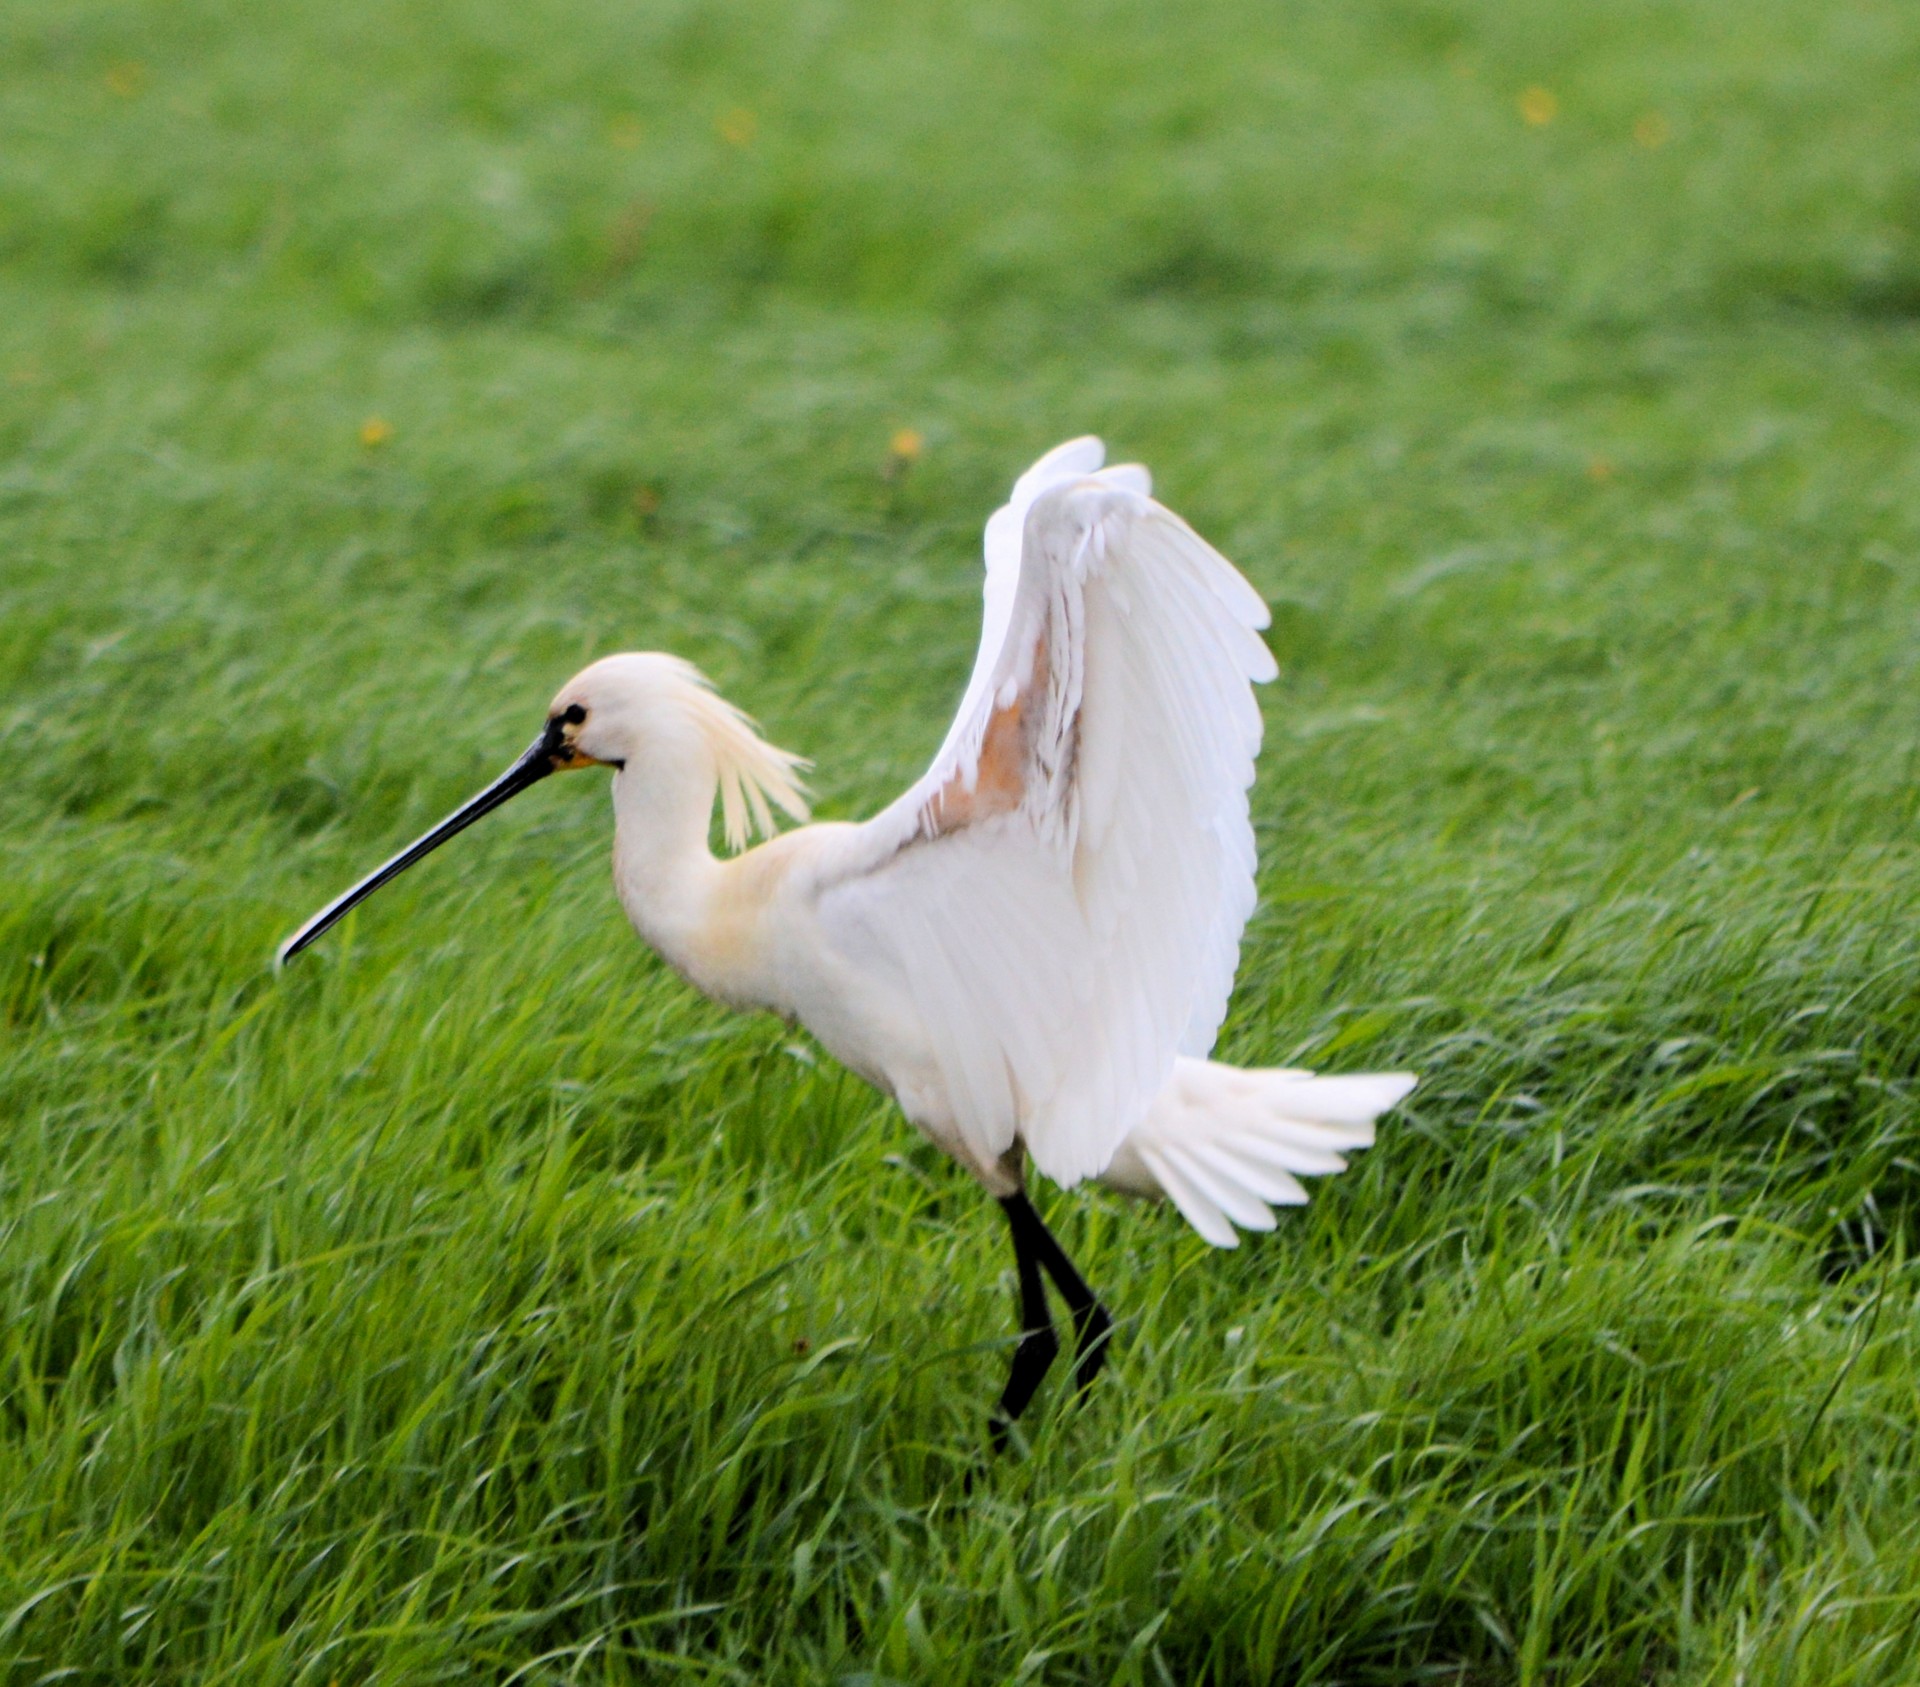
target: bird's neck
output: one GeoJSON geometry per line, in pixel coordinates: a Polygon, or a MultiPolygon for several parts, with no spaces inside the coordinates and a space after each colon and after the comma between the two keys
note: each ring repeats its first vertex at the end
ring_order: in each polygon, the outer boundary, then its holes
{"type": "Polygon", "coordinates": [[[623,906],[639,935],[682,971],[690,972],[687,951],[705,921],[719,868],[708,842],[719,777],[711,756],[697,741],[652,743],[640,754],[630,757],[612,781],[616,822],[614,864],[616,888],[623,906]]]}

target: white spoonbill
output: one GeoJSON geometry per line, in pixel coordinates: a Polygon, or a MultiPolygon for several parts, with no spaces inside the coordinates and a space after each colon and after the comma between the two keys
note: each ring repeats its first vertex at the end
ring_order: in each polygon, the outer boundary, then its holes
{"type": "Polygon", "coordinates": [[[1059,1351],[1041,1278],[1050,1275],[1075,1321],[1080,1388],[1101,1368],[1111,1319],[1023,1192],[1027,1159],[1064,1188],[1091,1177],[1132,1194],[1167,1197],[1206,1240],[1223,1248],[1307,1198],[1298,1177],[1344,1170],[1343,1152],[1371,1145],[1374,1120],[1414,1087],[1410,1074],[1316,1077],[1302,1070],[1242,1070],[1207,1060],[1225,1012],[1244,926],[1255,901],[1255,848],[1247,797],[1263,727],[1250,684],[1274,677],[1265,605],[1240,572],[1152,496],[1144,468],[1105,467],[1102,443],[1089,437],[1058,446],[1024,474],[986,528],[983,642],[957,716],[927,774],[866,823],[817,823],[773,837],[772,805],[806,822],[799,758],[772,746],[687,663],[665,654],[621,654],[593,663],[558,692],[539,737],[501,779],[313,917],[280,950],[286,961],[382,884],[507,799],[559,769],[611,766],[616,890],[636,931],[697,989],[731,1007],[765,1009],[803,1024],[837,1059],[879,1089],[999,1201],[1011,1226],[1022,1332],[992,1427],[999,1443],[1059,1351]],[[716,859],[708,846],[716,793],[730,855],[716,859]]]}

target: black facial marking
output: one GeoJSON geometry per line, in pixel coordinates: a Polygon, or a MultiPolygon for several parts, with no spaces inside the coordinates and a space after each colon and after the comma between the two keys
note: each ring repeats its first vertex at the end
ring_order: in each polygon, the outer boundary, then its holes
{"type": "Polygon", "coordinates": [[[584,722],[587,712],[583,705],[576,702],[565,710],[560,718],[569,725],[578,726],[584,722]]]}

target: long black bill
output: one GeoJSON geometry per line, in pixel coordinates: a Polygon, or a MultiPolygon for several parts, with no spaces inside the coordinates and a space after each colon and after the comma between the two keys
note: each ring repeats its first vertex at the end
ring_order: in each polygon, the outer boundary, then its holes
{"type": "Polygon", "coordinates": [[[311,944],[367,897],[452,837],[556,770],[555,754],[561,749],[556,731],[549,729],[501,776],[448,817],[316,913],[281,945],[275,963],[280,967],[311,944]]]}

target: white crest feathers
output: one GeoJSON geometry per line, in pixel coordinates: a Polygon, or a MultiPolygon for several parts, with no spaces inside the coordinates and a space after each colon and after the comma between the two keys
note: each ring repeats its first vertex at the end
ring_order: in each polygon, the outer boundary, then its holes
{"type": "Polygon", "coordinates": [[[728,850],[737,854],[746,847],[755,833],[770,838],[777,828],[771,809],[776,806],[795,820],[805,824],[811,815],[800,774],[812,764],[805,758],[776,747],[763,738],[752,718],[714,691],[709,680],[690,664],[680,663],[687,686],[681,702],[702,733],[712,753],[718,777],[724,839],[728,850]]]}

